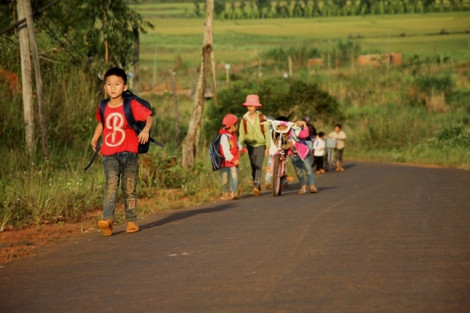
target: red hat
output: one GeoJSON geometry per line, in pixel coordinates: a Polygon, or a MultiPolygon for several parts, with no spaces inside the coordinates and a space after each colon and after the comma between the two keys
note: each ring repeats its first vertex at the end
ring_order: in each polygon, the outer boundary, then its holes
{"type": "Polygon", "coordinates": [[[237,123],[238,119],[235,115],[231,114],[227,114],[223,119],[222,124],[227,127],[230,127],[237,123]]]}
{"type": "Polygon", "coordinates": [[[246,107],[250,106],[255,107],[260,107],[264,106],[259,102],[259,96],[257,95],[248,95],[246,99],[245,103],[241,104],[246,107]]]}

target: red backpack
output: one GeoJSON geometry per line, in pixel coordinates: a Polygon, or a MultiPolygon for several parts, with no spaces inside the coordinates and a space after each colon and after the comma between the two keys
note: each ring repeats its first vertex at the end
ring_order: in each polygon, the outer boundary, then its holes
{"type": "MultiPolygon", "coordinates": [[[[264,116],[263,114],[259,114],[260,124],[261,131],[264,136],[265,132],[264,128],[262,124],[265,120],[264,116]]],[[[242,118],[242,122],[245,134],[247,133],[247,120],[244,118],[242,118]]]]}

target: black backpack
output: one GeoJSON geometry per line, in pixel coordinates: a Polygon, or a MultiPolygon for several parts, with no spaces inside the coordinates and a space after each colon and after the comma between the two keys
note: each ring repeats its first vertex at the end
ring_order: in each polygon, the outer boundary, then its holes
{"type": "Polygon", "coordinates": [[[225,160],[224,155],[223,157],[220,153],[220,142],[222,134],[218,134],[216,138],[212,141],[211,142],[209,146],[209,156],[210,158],[213,171],[219,170],[222,166],[222,165],[225,160]]]}
{"type": "MultiPolygon", "coordinates": [[[[124,100],[123,107],[126,119],[128,123],[135,132],[138,135],[142,130],[145,126],[145,122],[139,121],[135,121],[135,119],[132,111],[131,100],[134,99],[140,104],[151,110],[150,103],[134,94],[130,90],[126,90],[122,95],[124,100]]],[[[158,144],[151,136],[145,144],[139,143],[138,150],[138,154],[147,153],[151,142],[158,144]]],[[[109,102],[109,98],[100,101],[100,110],[101,120],[104,124],[104,114],[106,106],[109,102]]]]}

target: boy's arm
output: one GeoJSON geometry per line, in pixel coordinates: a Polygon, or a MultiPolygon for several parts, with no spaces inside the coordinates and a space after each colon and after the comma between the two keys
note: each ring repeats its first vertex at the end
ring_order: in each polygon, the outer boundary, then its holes
{"type": "Polygon", "coordinates": [[[271,136],[270,127],[268,123],[266,121],[265,123],[260,126],[263,127],[264,127],[265,145],[267,149],[269,149],[271,145],[271,136]]]}
{"type": "Polygon", "coordinates": [[[222,135],[220,141],[220,145],[222,149],[224,156],[225,159],[230,162],[232,161],[234,157],[230,150],[230,147],[227,135],[222,135]]]}
{"type": "Polygon", "coordinates": [[[239,134],[238,141],[243,147],[244,143],[245,131],[243,125],[243,116],[240,121],[239,128],[239,134]]]}
{"type": "Polygon", "coordinates": [[[100,121],[95,128],[95,130],[91,141],[91,145],[94,151],[96,151],[96,149],[97,143],[103,131],[103,125],[100,121]]]}
{"type": "Polygon", "coordinates": [[[145,144],[143,143],[145,143],[149,140],[150,136],[149,132],[154,122],[154,120],[152,116],[148,116],[145,122],[145,126],[139,134],[138,137],[139,143],[145,144]]]}

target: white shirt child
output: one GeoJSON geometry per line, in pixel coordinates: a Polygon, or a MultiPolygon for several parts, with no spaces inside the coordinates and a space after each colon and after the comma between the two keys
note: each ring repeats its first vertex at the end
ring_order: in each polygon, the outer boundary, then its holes
{"type": "Polygon", "coordinates": [[[325,141],[319,137],[317,137],[314,142],[314,156],[319,157],[324,156],[325,154],[325,141]]]}

